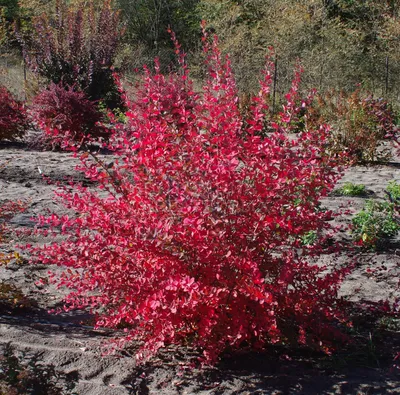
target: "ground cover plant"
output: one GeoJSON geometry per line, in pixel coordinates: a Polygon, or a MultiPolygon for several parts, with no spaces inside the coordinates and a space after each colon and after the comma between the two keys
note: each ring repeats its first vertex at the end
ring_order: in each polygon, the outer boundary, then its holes
{"type": "MultiPolygon", "coordinates": [[[[107,148],[118,156],[111,164],[105,164],[92,152],[76,153],[81,162],[79,169],[99,187],[96,192],[74,183],[58,191],[58,197],[75,215],[39,217],[39,226],[46,225],[66,236],[64,241],[30,249],[36,262],[66,267],[63,275],[51,277],[58,285],[70,288],[71,292],[65,299],[65,309],[87,308],[96,314],[97,327],[124,328],[125,335],[117,340],[117,346],[138,339],[143,345],[137,353],[138,360],[145,359],[167,344],[185,344],[202,350],[204,363],[215,362],[223,351],[241,348],[261,349],[272,343],[297,343],[310,345],[328,352],[335,340],[343,338],[339,328],[348,321],[337,296],[338,288],[351,267],[337,267],[333,264],[317,265],[314,258],[323,253],[334,253],[335,246],[328,248],[323,242],[334,233],[328,220],[334,216],[331,211],[318,209],[321,197],[327,196],[341,175],[341,156],[330,156],[327,146],[330,130],[324,123],[312,129],[305,128],[295,136],[288,134],[311,98],[299,99],[300,70],[296,70],[291,89],[276,122],[270,122],[268,102],[274,64],[268,60],[261,80],[259,94],[252,98],[249,119],[243,119],[238,106],[238,96],[229,61],[221,56],[216,41],[205,34],[203,39],[208,77],[200,94],[194,93],[184,56],[175,40],[181,71],[173,76],[163,76],[156,62],[154,73],[146,68],[144,82],[136,101],[127,102],[126,123],[114,125],[107,148]],[[303,245],[301,237],[317,229],[320,234],[313,245],[303,245]],[[266,125],[273,132],[262,136],[266,125]]],[[[65,144],[76,150],[76,142],[66,139],[65,144]]]]}
{"type": "Polygon", "coordinates": [[[336,194],[343,196],[365,196],[367,193],[365,185],[361,184],[355,184],[348,182],[342,186],[342,187],[335,190],[336,194]]]}

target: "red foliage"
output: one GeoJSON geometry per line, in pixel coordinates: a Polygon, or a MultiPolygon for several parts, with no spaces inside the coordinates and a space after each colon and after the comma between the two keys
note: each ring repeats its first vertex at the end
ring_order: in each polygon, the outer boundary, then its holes
{"type": "Polygon", "coordinates": [[[93,136],[95,138],[105,135],[105,129],[98,124],[102,119],[102,115],[99,111],[95,103],[87,99],[86,95],[82,92],[76,91],[71,87],[64,87],[63,84],[52,84],[49,87],[38,94],[33,100],[31,108],[32,115],[39,126],[46,133],[45,139],[52,144],[59,145],[62,141],[67,140],[81,143],[93,136]]]}
{"type": "Polygon", "coordinates": [[[266,137],[259,136],[269,118],[267,102],[271,81],[271,63],[267,62],[259,95],[252,99],[251,116],[245,123],[240,114],[235,83],[228,60],[223,60],[215,42],[204,39],[208,62],[208,79],[200,96],[194,93],[182,56],[183,72],[173,94],[173,106],[165,105],[165,92],[173,90],[174,82],[160,74],[147,72],[144,88],[147,93],[139,102],[129,103],[128,123],[124,129],[116,128],[108,146],[118,156],[110,168],[88,153],[80,154],[81,170],[103,190],[98,192],[76,185],[74,191],[60,190],[57,195],[77,215],[41,217],[39,225],[49,224],[67,236],[65,241],[32,250],[38,261],[67,267],[63,275],[55,280],[61,286],[69,287],[72,291],[66,299],[66,309],[88,308],[97,314],[97,326],[116,328],[123,326],[127,335],[119,341],[140,340],[144,342],[138,357],[148,357],[167,344],[190,344],[203,350],[205,362],[214,362],[222,351],[242,347],[261,348],[271,343],[297,341],[326,349],[336,331],[338,321],[345,321],[336,292],[348,269],[316,264],[314,258],[322,253],[324,242],[331,232],[329,220],[333,212],[318,209],[321,198],[331,191],[339,177],[338,162],[326,153],[329,126],[323,125],[314,130],[305,130],[295,136],[287,134],[303,105],[296,106],[300,73],[296,73],[292,89],[286,96],[287,102],[277,122],[268,127],[274,131],[266,137]],[[301,237],[315,228],[321,230],[321,237],[315,246],[302,246],[301,237]]]}
{"type": "Polygon", "coordinates": [[[0,87],[0,140],[6,139],[7,140],[13,140],[18,137],[22,137],[29,125],[26,114],[26,110],[24,104],[14,99],[10,92],[4,87],[0,87]]]}

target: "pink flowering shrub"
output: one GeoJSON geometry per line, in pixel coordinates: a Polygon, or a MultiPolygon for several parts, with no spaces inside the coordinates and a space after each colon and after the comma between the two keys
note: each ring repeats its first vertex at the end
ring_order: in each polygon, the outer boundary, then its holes
{"type": "Polygon", "coordinates": [[[338,331],[338,322],[346,322],[337,294],[338,287],[349,269],[315,264],[315,257],[325,251],[332,251],[325,242],[334,231],[327,220],[332,218],[332,212],[318,209],[322,197],[332,190],[340,175],[338,159],[330,157],[326,150],[330,127],[325,125],[293,135],[288,133],[303,104],[297,105],[300,73],[296,73],[292,89],[286,96],[286,102],[277,122],[269,123],[267,102],[271,81],[272,64],[267,61],[259,94],[252,99],[250,118],[245,121],[240,114],[235,83],[228,59],[222,59],[215,40],[204,37],[208,77],[201,94],[194,93],[182,53],[180,59],[183,72],[170,78],[147,70],[143,87],[136,102],[128,103],[127,124],[114,127],[108,146],[117,155],[111,167],[89,152],[79,154],[82,172],[98,186],[98,191],[77,185],[72,189],[59,190],[58,197],[77,215],[41,217],[40,224],[49,224],[67,237],[64,241],[32,250],[38,262],[66,267],[63,276],[53,279],[61,286],[70,288],[71,292],[65,301],[65,309],[87,308],[96,314],[98,327],[124,328],[125,335],[117,341],[118,345],[135,340],[143,342],[138,355],[139,359],[147,358],[167,344],[188,344],[202,350],[205,362],[215,362],[222,351],[246,347],[257,350],[273,343],[298,342],[329,350],[338,331]],[[316,228],[321,235],[314,244],[305,246],[300,238],[316,228]],[[263,137],[265,129],[273,131],[263,137]]]}

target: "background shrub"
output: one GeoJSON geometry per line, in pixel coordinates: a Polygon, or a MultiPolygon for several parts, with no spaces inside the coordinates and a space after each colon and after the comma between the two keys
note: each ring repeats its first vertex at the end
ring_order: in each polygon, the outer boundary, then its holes
{"type": "Polygon", "coordinates": [[[13,98],[12,94],[4,87],[0,86],[0,140],[14,140],[22,137],[29,126],[25,107],[23,103],[13,98]]]}
{"type": "Polygon", "coordinates": [[[56,11],[53,17],[49,14],[43,14],[33,18],[33,30],[31,36],[18,35],[24,51],[24,57],[28,65],[41,76],[57,84],[61,83],[81,89],[87,95],[90,100],[102,100],[111,109],[121,107],[122,103],[119,91],[114,82],[112,66],[117,52],[120,38],[122,33],[119,23],[119,13],[112,9],[111,0],[104,1],[99,11],[96,12],[93,0],[86,5],[82,4],[75,8],[68,8],[66,1],[57,0],[56,5],[56,11]]]}
{"type": "Polygon", "coordinates": [[[75,91],[73,87],[65,86],[61,83],[57,84],[52,83],[49,87],[37,95],[33,100],[31,107],[31,114],[45,134],[44,140],[54,145],[59,145],[63,140],[67,139],[82,143],[86,141],[89,137],[98,138],[102,136],[106,136],[105,128],[98,124],[102,119],[102,115],[96,104],[88,99],[84,93],[75,91]]]}
{"type": "Polygon", "coordinates": [[[393,143],[398,132],[395,123],[394,113],[390,105],[382,99],[375,99],[370,95],[364,97],[359,88],[350,94],[340,93],[332,91],[322,96],[317,96],[313,111],[308,121],[320,123],[324,120],[332,126],[332,131],[330,142],[332,152],[337,154],[346,153],[348,157],[349,162],[353,164],[360,163],[366,163],[378,161],[387,161],[391,156],[391,148],[390,144],[385,144],[386,139],[393,143]]]}
{"type": "MultiPolygon", "coordinates": [[[[167,70],[174,53],[166,30],[169,25],[178,34],[193,60],[200,63],[201,51],[199,44],[199,23],[203,19],[208,21],[210,30],[220,35],[222,49],[230,52],[236,77],[240,88],[244,93],[254,93],[257,89],[258,72],[263,66],[265,53],[271,45],[277,50],[277,75],[276,94],[278,102],[290,87],[291,75],[295,59],[301,58],[304,66],[303,85],[308,88],[317,87],[322,92],[332,89],[352,92],[358,83],[365,89],[396,103],[399,95],[400,79],[400,52],[398,42],[400,27],[400,9],[396,1],[377,2],[372,0],[336,1],[309,0],[300,2],[296,0],[251,0],[229,1],[207,0],[115,0],[113,8],[121,10],[120,16],[127,29],[118,57],[118,65],[124,66],[126,56],[136,68],[148,63],[156,56],[160,57],[162,70],[167,70]]],[[[34,29],[35,20],[44,12],[54,20],[58,19],[55,11],[57,0],[0,0],[6,22],[4,28],[16,22],[28,41],[34,29]]],[[[68,5],[76,10],[84,4],[87,10],[90,2],[81,0],[68,0],[68,5]]],[[[101,8],[103,0],[92,0],[96,8],[101,8]]],[[[8,50],[10,40],[6,39],[6,44],[0,47],[0,51],[8,50]]],[[[192,74],[200,76],[196,67],[192,67],[192,74]]]]}

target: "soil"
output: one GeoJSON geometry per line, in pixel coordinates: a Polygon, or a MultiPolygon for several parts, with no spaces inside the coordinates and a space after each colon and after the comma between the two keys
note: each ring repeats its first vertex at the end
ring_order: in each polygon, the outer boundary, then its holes
{"type": "MultiPolygon", "coordinates": [[[[189,368],[185,362],[196,351],[177,347],[170,347],[164,350],[153,360],[145,365],[137,366],[133,357],[134,346],[111,356],[102,356],[102,344],[114,334],[108,330],[95,330],[91,325],[90,316],[83,312],[65,313],[58,315],[47,312],[53,308],[59,306],[64,295],[62,291],[35,284],[39,279],[46,277],[47,267],[43,265],[31,265],[25,260],[12,260],[8,265],[0,267],[0,288],[6,284],[13,289],[18,301],[13,303],[0,302],[0,346],[11,345],[20,360],[28,362],[34,355],[40,362],[41,366],[54,367],[60,384],[69,381],[76,386],[72,392],[80,395],[149,394],[220,394],[400,394],[400,369],[396,368],[394,358],[400,351],[400,319],[383,315],[370,309],[384,299],[393,300],[400,295],[398,288],[400,265],[400,237],[390,240],[380,251],[359,252],[359,265],[343,284],[340,294],[348,300],[354,315],[353,341],[330,356],[309,349],[296,347],[272,347],[263,353],[239,353],[224,356],[216,368],[189,368]],[[367,272],[367,268],[380,269],[373,275],[367,272]]],[[[83,180],[74,169],[76,161],[69,153],[35,151],[20,143],[1,143],[0,148],[0,164],[6,164],[0,170],[0,201],[24,199],[28,202],[26,211],[11,218],[10,224],[17,231],[0,249],[6,253],[15,252],[17,244],[29,242],[44,242],[22,232],[35,226],[32,218],[47,211],[63,212],[64,208],[54,200],[54,185],[44,180],[42,174],[62,183],[67,177],[83,180]]],[[[333,194],[322,202],[324,206],[333,210],[345,205],[355,212],[363,206],[366,198],[384,198],[384,190],[390,180],[400,181],[400,158],[396,156],[392,162],[368,167],[358,166],[350,168],[338,185],[348,182],[365,185],[368,192],[366,197],[344,197],[333,194]]],[[[337,220],[346,222],[351,218],[349,214],[337,220]]],[[[103,159],[107,161],[113,158],[104,154],[103,159]]]]}

